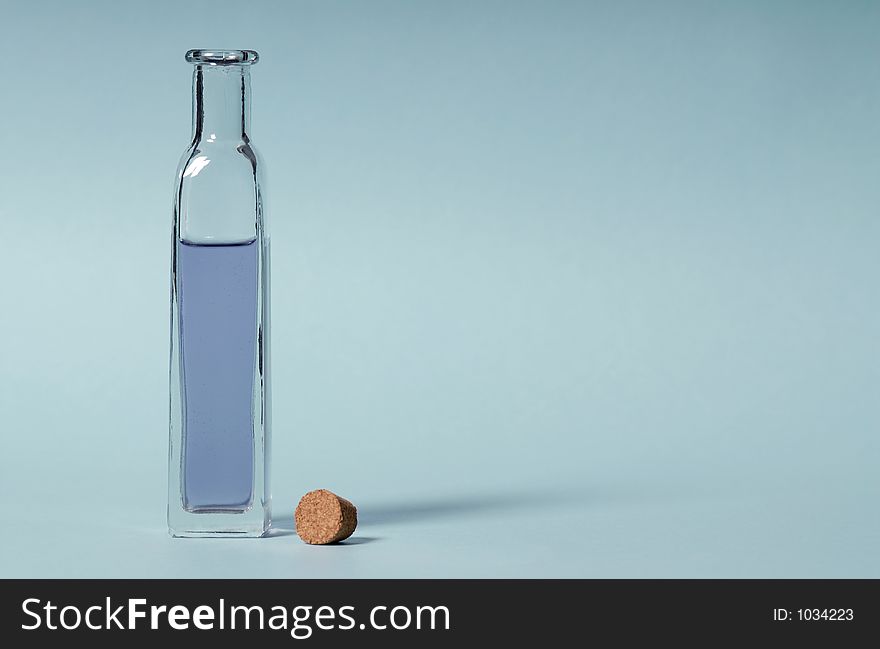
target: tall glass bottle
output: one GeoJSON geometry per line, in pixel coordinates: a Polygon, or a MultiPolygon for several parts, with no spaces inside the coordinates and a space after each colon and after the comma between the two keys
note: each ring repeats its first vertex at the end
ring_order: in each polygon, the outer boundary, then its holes
{"type": "Polygon", "coordinates": [[[249,139],[250,66],[258,61],[258,52],[246,50],[189,50],[185,59],[193,65],[193,137],[179,164],[174,200],[171,297],[170,423],[168,522],[172,536],[263,536],[270,527],[269,452],[270,426],[269,369],[269,240],[263,216],[260,185],[262,164],[249,139]]]}

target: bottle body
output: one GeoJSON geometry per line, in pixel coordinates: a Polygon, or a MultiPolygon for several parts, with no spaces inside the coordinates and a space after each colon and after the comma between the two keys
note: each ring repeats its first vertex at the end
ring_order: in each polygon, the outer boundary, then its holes
{"type": "Polygon", "coordinates": [[[174,199],[171,285],[170,424],[168,523],[173,536],[263,536],[270,527],[269,451],[270,443],[269,338],[269,288],[270,242],[263,215],[261,188],[262,165],[248,135],[249,71],[246,51],[195,51],[187,54],[194,57],[193,138],[179,165],[174,199]]]}

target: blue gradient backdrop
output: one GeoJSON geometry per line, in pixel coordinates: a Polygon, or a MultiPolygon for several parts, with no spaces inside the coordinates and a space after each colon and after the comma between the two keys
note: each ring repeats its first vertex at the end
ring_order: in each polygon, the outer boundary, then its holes
{"type": "Polygon", "coordinates": [[[0,6],[4,37],[0,179],[0,505],[0,576],[759,577],[880,577],[880,398],[880,218],[880,4],[873,2],[149,2],[4,2],[0,6]],[[165,530],[170,209],[174,168],[190,134],[190,47],[248,47],[264,56],[253,72],[253,138],[267,161],[268,215],[273,238],[274,484],[277,535],[260,541],[171,540],[165,530]],[[290,533],[292,510],[302,492],[330,487],[361,507],[361,525],[351,545],[309,548],[290,533]]]}

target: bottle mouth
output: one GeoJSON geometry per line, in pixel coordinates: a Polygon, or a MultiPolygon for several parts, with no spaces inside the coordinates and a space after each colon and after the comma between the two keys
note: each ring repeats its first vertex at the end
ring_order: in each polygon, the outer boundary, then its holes
{"type": "Polygon", "coordinates": [[[209,49],[193,49],[186,52],[186,61],[192,64],[215,66],[252,65],[257,63],[259,59],[259,53],[253,50],[231,50],[209,49]]]}

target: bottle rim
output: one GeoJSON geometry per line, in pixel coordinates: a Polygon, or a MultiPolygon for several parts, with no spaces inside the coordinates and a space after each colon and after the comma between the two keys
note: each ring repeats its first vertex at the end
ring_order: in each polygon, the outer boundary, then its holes
{"type": "Polygon", "coordinates": [[[198,65],[222,66],[235,65],[252,65],[257,63],[259,59],[259,53],[253,50],[198,49],[192,49],[187,51],[185,57],[187,62],[198,65]]]}

